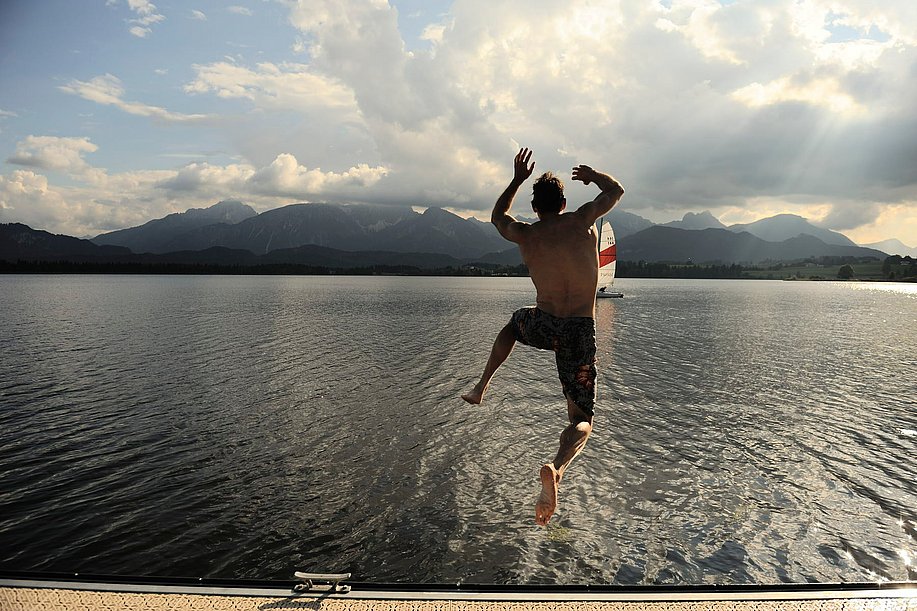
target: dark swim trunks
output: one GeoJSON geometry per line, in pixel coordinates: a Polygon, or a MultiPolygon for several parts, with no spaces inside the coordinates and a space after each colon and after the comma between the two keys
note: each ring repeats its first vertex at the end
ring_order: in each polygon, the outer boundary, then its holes
{"type": "Polygon", "coordinates": [[[537,348],[554,351],[558,373],[565,396],[574,403],[588,415],[594,415],[596,368],[595,364],[596,347],[594,319],[589,317],[558,318],[535,307],[518,309],[512,316],[511,321],[516,340],[524,344],[537,348]]]}

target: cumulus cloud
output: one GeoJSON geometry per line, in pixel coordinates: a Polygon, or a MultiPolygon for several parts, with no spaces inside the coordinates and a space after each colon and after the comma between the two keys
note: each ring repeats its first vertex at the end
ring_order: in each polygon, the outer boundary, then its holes
{"type": "Polygon", "coordinates": [[[333,76],[317,73],[306,65],[288,62],[277,64],[267,63],[245,66],[226,61],[194,66],[196,77],[185,86],[185,91],[196,96],[214,95],[225,100],[237,100],[250,105],[252,111],[235,117],[231,131],[236,151],[249,162],[260,166],[270,163],[280,151],[294,154],[301,162],[313,167],[319,166],[338,170],[363,163],[374,165],[380,163],[380,158],[352,90],[333,76]]]}
{"type": "Polygon", "coordinates": [[[442,42],[444,33],[447,27],[447,24],[428,24],[421,33],[420,37],[422,40],[426,40],[434,44],[442,42]]]}
{"type": "Polygon", "coordinates": [[[830,16],[837,24],[852,27],[865,34],[874,28],[887,33],[892,41],[908,45],[917,45],[917,7],[914,3],[901,0],[876,3],[869,0],[835,0],[831,2],[819,2],[815,5],[830,12],[830,16]]]}
{"type": "MultiPolygon", "coordinates": [[[[915,135],[905,100],[914,99],[913,79],[905,78],[917,58],[911,38],[914,11],[901,3],[879,10],[864,2],[787,2],[721,4],[713,1],[673,0],[668,7],[658,4],[539,3],[522,15],[513,6],[467,1],[454,2],[449,22],[424,34],[436,44],[430,53],[406,51],[385,3],[361,3],[337,10],[329,3],[290,3],[290,19],[312,42],[312,70],[337,76],[351,88],[394,177],[421,156],[396,158],[412,131],[439,130],[444,142],[469,145],[478,158],[503,167],[510,140],[534,146],[543,166],[563,169],[581,160],[602,165],[638,186],[642,205],[660,207],[734,204],[764,195],[782,195],[788,200],[817,194],[848,199],[867,195],[880,201],[896,201],[903,195],[889,174],[896,169],[898,183],[913,185],[911,171],[898,165],[890,153],[899,132],[915,135]],[[831,28],[851,24],[864,32],[882,30],[881,39],[833,41],[831,28]],[[884,178],[862,171],[879,159],[884,178]]],[[[432,145],[426,158],[450,154],[432,145]]]]}
{"type": "Polygon", "coordinates": [[[236,5],[232,5],[227,8],[228,11],[235,14],[246,16],[252,16],[253,12],[249,9],[245,7],[236,5]]]}
{"type": "MultiPolygon", "coordinates": [[[[302,32],[311,62],[303,68],[312,74],[333,78],[351,91],[359,116],[359,126],[372,141],[374,152],[389,171],[368,196],[377,200],[425,204],[483,206],[502,177],[495,160],[512,148],[512,138],[504,128],[487,119],[492,103],[480,96],[473,72],[477,66],[469,66],[464,58],[449,57],[436,43],[437,52],[407,52],[399,31],[396,11],[385,2],[351,2],[342,4],[326,1],[306,4],[289,2],[291,23],[302,32]]],[[[428,29],[425,35],[428,39],[444,40],[447,25],[440,29],[428,29]]]]}
{"type": "Polygon", "coordinates": [[[363,193],[367,188],[372,186],[388,173],[385,167],[370,167],[364,163],[340,173],[324,172],[319,168],[311,169],[299,165],[295,157],[289,154],[280,154],[270,165],[255,172],[246,182],[252,192],[263,194],[299,198],[312,198],[326,194],[330,194],[363,193]]]}
{"type": "Polygon", "coordinates": [[[48,227],[57,228],[59,219],[66,216],[67,203],[60,193],[50,188],[46,177],[27,170],[15,170],[8,176],[0,175],[0,222],[19,222],[40,228],[48,227]]]}
{"type": "Polygon", "coordinates": [[[163,108],[138,102],[127,101],[123,99],[124,89],[120,80],[115,75],[105,74],[94,78],[86,82],[74,79],[65,85],[58,88],[62,91],[80,96],[84,99],[104,105],[111,105],[127,113],[140,116],[149,117],[168,122],[191,122],[198,121],[208,118],[205,114],[186,114],[173,112],[163,108]]]}
{"type": "Polygon", "coordinates": [[[87,138],[40,136],[30,136],[17,143],[15,151],[6,161],[13,164],[66,172],[72,174],[83,174],[91,167],[83,158],[83,154],[95,152],[99,148],[87,138]]]}
{"type": "Polygon", "coordinates": [[[267,166],[256,168],[248,164],[233,164],[222,166],[200,163],[189,164],[177,171],[174,175],[158,183],[157,187],[169,192],[202,193],[216,197],[269,196],[288,198],[301,201],[345,199],[362,196],[367,188],[377,183],[388,171],[383,167],[371,167],[366,164],[361,164],[341,172],[325,172],[318,168],[310,168],[300,165],[294,155],[284,153],[279,155],[267,166]]]}
{"type": "Polygon", "coordinates": [[[47,177],[31,170],[16,170],[7,175],[0,175],[0,222],[20,222],[37,229],[77,236],[94,235],[107,230],[140,224],[152,218],[175,211],[175,202],[170,203],[164,200],[153,201],[143,195],[159,177],[157,172],[129,172],[86,186],[56,186],[50,183],[47,177]]]}
{"type": "Polygon", "coordinates": [[[274,64],[265,62],[249,68],[228,62],[218,62],[210,64],[193,66],[197,77],[185,86],[185,91],[193,94],[212,93],[222,98],[243,98],[253,101],[258,108],[283,108],[305,112],[317,108],[343,108],[352,110],[355,115],[357,109],[352,91],[332,78],[310,72],[306,65],[291,63],[274,64]]]}
{"type": "MultiPolygon", "coordinates": [[[[130,25],[129,32],[136,37],[145,38],[152,32],[151,26],[165,20],[165,18],[158,10],[156,6],[147,0],[127,0],[128,7],[137,17],[127,20],[130,25]]],[[[108,0],[107,5],[118,5],[118,0],[108,0]]]]}
{"type": "Polygon", "coordinates": [[[110,174],[106,170],[88,165],[81,157],[83,153],[96,151],[97,147],[85,138],[60,138],[44,136],[31,136],[18,144],[16,154],[7,161],[38,169],[68,171],[78,183],[66,186],[54,186],[46,176],[31,169],[13,171],[7,175],[0,175],[0,222],[23,222],[35,228],[74,235],[92,235],[144,222],[195,206],[208,206],[222,199],[239,198],[262,210],[284,203],[310,201],[359,201],[387,172],[387,168],[361,164],[336,172],[303,166],[292,154],[281,153],[269,164],[259,167],[248,164],[228,164],[190,163],[176,170],[133,171],[110,174]]]}
{"type": "MultiPolygon", "coordinates": [[[[300,34],[293,43],[294,52],[306,54],[310,63],[268,62],[247,66],[231,61],[194,65],[195,78],[185,86],[186,93],[249,101],[253,111],[285,111],[302,118],[268,128],[249,117],[238,123],[236,140],[245,158],[258,160],[264,176],[280,150],[292,151],[312,167],[386,167],[365,198],[481,209],[488,207],[508,176],[508,161],[519,144],[535,147],[539,168],[565,170],[576,163],[588,162],[613,172],[630,184],[628,204],[644,211],[749,206],[762,197],[782,199],[788,207],[836,198],[839,211],[852,201],[900,202],[914,183],[912,112],[904,101],[915,98],[914,79],[903,78],[917,61],[909,25],[916,25],[912,12],[876,8],[856,0],[813,0],[723,4],[712,0],[674,0],[668,3],[599,4],[578,0],[563,6],[539,1],[522,14],[513,6],[470,0],[457,0],[443,22],[431,24],[420,34],[430,49],[408,51],[399,31],[396,11],[386,2],[282,1],[300,34]],[[864,33],[836,42],[832,30],[842,26],[864,33]]],[[[101,103],[123,104],[119,83],[101,78],[68,86],[101,103]]],[[[590,190],[571,184],[572,200],[592,198],[590,190]]],[[[144,104],[132,112],[155,114],[144,104]]]]}
{"type": "Polygon", "coordinates": [[[816,106],[823,106],[830,111],[839,113],[850,112],[865,112],[865,108],[858,104],[855,98],[844,90],[842,84],[835,78],[823,78],[810,80],[803,82],[795,82],[791,77],[783,77],[766,84],[756,82],[736,90],[732,94],[733,98],[751,107],[756,108],[787,102],[800,102],[816,106]]]}
{"type": "Polygon", "coordinates": [[[195,9],[191,11],[191,18],[196,20],[205,21],[208,19],[205,13],[199,10],[195,9]]]}
{"type": "MultiPolygon", "coordinates": [[[[393,10],[386,2],[288,2],[290,22],[301,31],[311,60],[305,71],[333,78],[350,89],[381,160],[391,172],[375,186],[376,197],[429,200],[471,209],[488,207],[507,176],[514,145],[533,146],[540,168],[565,170],[581,161],[609,170],[630,186],[626,205],[655,217],[687,209],[752,207],[763,197],[799,212],[814,201],[831,203],[823,223],[850,228],[865,223],[890,205],[911,200],[917,181],[917,126],[909,100],[917,99],[915,84],[917,9],[909,2],[870,3],[865,0],[808,0],[726,4],[713,0],[675,0],[665,3],[534,2],[522,13],[516,6],[475,0],[456,0],[443,24],[431,24],[420,37],[433,43],[430,50],[407,51],[393,10]]],[[[572,184],[573,200],[592,197],[590,190],[572,184]]]]}
{"type": "Polygon", "coordinates": [[[241,191],[247,180],[251,178],[255,172],[254,168],[246,164],[232,164],[225,166],[212,165],[205,162],[187,164],[172,175],[164,179],[157,184],[157,188],[172,192],[185,193],[193,193],[197,192],[212,193],[216,192],[237,193],[241,191]]]}

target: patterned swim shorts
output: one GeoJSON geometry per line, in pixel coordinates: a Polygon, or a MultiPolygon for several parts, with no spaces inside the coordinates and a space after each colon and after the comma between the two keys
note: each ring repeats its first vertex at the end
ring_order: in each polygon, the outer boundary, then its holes
{"type": "Polygon", "coordinates": [[[516,340],[531,347],[555,351],[556,365],[565,396],[590,416],[594,414],[596,369],[596,354],[595,323],[593,318],[583,317],[560,318],[547,313],[535,307],[527,307],[516,311],[512,316],[511,321],[516,340]]]}

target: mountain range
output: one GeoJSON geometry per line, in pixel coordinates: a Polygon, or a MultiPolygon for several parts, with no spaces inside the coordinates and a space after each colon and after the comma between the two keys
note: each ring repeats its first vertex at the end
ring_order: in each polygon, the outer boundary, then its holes
{"type": "Polygon", "coordinates": [[[906,256],[917,258],[917,246],[911,247],[907,246],[899,240],[895,239],[889,239],[874,243],[866,244],[864,246],[882,251],[891,254],[899,255],[903,257],[906,256]]]}
{"type": "Polygon", "coordinates": [[[0,224],[0,261],[64,261],[76,263],[110,264],[135,264],[228,265],[243,266],[266,265],[296,265],[348,269],[381,266],[432,269],[461,266],[469,262],[443,254],[378,251],[348,251],[316,245],[309,245],[278,249],[259,255],[247,250],[215,246],[200,250],[191,250],[162,253],[135,253],[123,246],[97,245],[90,241],[33,229],[20,223],[0,224]]]}
{"type": "Polygon", "coordinates": [[[731,232],[748,232],[763,240],[776,242],[803,235],[812,236],[827,244],[857,247],[854,242],[842,234],[813,225],[801,216],[789,214],[782,214],[763,219],[747,224],[735,224],[728,227],[731,232]]]}
{"type": "MultiPolygon", "coordinates": [[[[522,262],[517,248],[503,239],[492,224],[459,216],[439,208],[427,208],[422,214],[409,207],[354,204],[292,204],[258,214],[243,202],[228,200],[203,209],[194,209],[156,219],[139,226],[101,234],[90,241],[33,230],[20,224],[0,225],[0,259],[198,263],[249,265],[284,263],[343,268],[379,265],[408,265],[426,269],[475,263],[516,266],[522,262]]],[[[885,257],[889,250],[859,247],[842,234],[819,228],[797,215],[779,215],[747,224],[726,226],[708,211],[687,214],[679,221],[656,225],[641,216],[615,209],[608,215],[618,238],[618,259],[636,261],[748,263],[797,260],[823,256],[885,257]]]]}
{"type": "Polygon", "coordinates": [[[193,230],[212,225],[232,225],[258,215],[251,207],[236,200],[226,200],[204,209],[190,209],[186,212],[170,214],[163,218],[152,220],[138,227],[123,229],[100,235],[92,240],[95,244],[125,246],[136,252],[167,252],[179,248],[162,248],[177,236],[193,230]]]}
{"type": "Polygon", "coordinates": [[[689,230],[720,229],[726,229],[726,226],[722,223],[708,211],[704,211],[700,213],[695,213],[689,212],[685,214],[682,220],[668,222],[663,224],[663,226],[689,230]]]}
{"type": "Polygon", "coordinates": [[[306,245],[316,245],[350,251],[432,252],[451,255],[458,258],[473,258],[508,248],[507,244],[492,225],[468,220],[438,208],[429,208],[421,214],[408,207],[370,205],[292,204],[258,214],[240,202],[221,202],[204,211],[220,208],[221,220],[202,224],[200,210],[193,210],[146,223],[142,226],[99,235],[91,240],[97,244],[125,246],[135,252],[161,253],[190,250],[201,250],[215,246],[247,250],[257,254],[306,245]]]}
{"type": "Polygon", "coordinates": [[[696,263],[761,263],[767,261],[792,261],[825,256],[841,256],[885,258],[886,254],[880,251],[853,245],[829,244],[813,235],[803,234],[777,242],[765,240],[747,231],[711,228],[700,230],[687,230],[658,225],[618,240],[619,259],[634,261],[643,260],[681,263],[690,260],[696,263]]]}

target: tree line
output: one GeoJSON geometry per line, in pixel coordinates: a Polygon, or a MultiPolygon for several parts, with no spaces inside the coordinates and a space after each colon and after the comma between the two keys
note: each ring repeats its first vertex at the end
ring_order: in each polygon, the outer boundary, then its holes
{"type": "MultiPolygon", "coordinates": [[[[520,277],[529,276],[525,265],[512,266],[481,263],[430,269],[406,265],[377,265],[345,268],[287,263],[248,265],[205,263],[80,262],[66,261],[34,261],[24,260],[10,261],[0,259],[0,273],[75,274],[258,275],[406,275],[429,276],[471,276],[478,277],[499,276],[520,277]]],[[[778,271],[790,264],[780,263],[762,267],[737,264],[716,264],[698,265],[689,261],[683,264],[641,261],[617,261],[616,276],[624,278],[727,279],[760,278],[761,272],[778,271]]],[[[882,265],[883,276],[889,280],[906,280],[917,279],[917,258],[896,256],[887,256],[882,265]]],[[[838,277],[844,279],[855,278],[855,269],[846,258],[821,257],[816,261],[822,265],[845,263],[838,271],[838,277]]]]}
{"type": "Polygon", "coordinates": [[[758,269],[735,264],[722,264],[698,265],[688,262],[681,265],[658,262],[649,262],[641,260],[636,262],[628,261],[618,261],[616,268],[616,277],[633,278],[674,278],[697,279],[738,279],[751,277],[749,271],[758,269]]]}
{"type": "Polygon", "coordinates": [[[237,264],[191,263],[94,262],[16,260],[10,261],[0,259],[0,273],[67,274],[138,274],[191,275],[406,275],[453,276],[528,276],[527,268],[523,265],[509,266],[483,264],[429,269],[406,265],[376,265],[357,267],[334,267],[287,263],[246,265],[237,264]]]}
{"type": "Polygon", "coordinates": [[[917,279],[917,259],[910,256],[893,255],[888,257],[883,261],[882,268],[882,272],[885,277],[890,280],[894,280],[917,279]]]}

